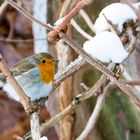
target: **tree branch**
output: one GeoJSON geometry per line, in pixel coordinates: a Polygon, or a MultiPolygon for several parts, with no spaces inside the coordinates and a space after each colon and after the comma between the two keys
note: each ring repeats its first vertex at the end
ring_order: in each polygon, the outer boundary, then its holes
{"type": "Polygon", "coordinates": [[[92,0],[82,0],[80,1],[79,1],[77,5],[66,15],[62,23],[63,24],[57,25],[59,26],[54,27],[54,29],[48,33],[48,40],[51,42],[56,42],[58,37],[58,33],[62,31],[64,28],[65,30],[65,27],[69,24],[71,19],[84,7],[92,2],[92,0]]]}
{"type": "Polygon", "coordinates": [[[122,80],[117,80],[114,76],[113,72],[109,71],[103,64],[93,58],[88,54],[80,47],[73,41],[71,37],[65,34],[65,36],[63,33],[59,33],[59,36],[68,44],[79,54],[89,63],[94,67],[100,71],[104,74],[114,83],[125,93],[131,98],[138,107],[140,107],[140,101],[133,93],[130,86],[124,84],[122,80]]]}
{"type": "Polygon", "coordinates": [[[32,42],[37,41],[46,40],[48,38],[44,38],[30,39],[24,39],[26,40],[22,39],[16,39],[4,38],[0,38],[0,42],[9,43],[34,43],[32,42]]]}

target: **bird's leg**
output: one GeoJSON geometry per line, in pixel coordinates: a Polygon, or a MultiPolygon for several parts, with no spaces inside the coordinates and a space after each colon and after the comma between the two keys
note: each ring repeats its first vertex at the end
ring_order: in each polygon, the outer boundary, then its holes
{"type": "Polygon", "coordinates": [[[39,99],[35,100],[34,101],[35,107],[38,108],[44,105],[44,102],[48,100],[48,95],[47,97],[43,97],[39,99]]]}

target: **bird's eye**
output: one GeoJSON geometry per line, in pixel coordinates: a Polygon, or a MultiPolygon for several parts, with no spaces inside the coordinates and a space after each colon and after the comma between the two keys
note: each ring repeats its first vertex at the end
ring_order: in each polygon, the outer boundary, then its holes
{"type": "Polygon", "coordinates": [[[43,63],[45,63],[47,61],[43,59],[43,60],[40,61],[43,63]]]}

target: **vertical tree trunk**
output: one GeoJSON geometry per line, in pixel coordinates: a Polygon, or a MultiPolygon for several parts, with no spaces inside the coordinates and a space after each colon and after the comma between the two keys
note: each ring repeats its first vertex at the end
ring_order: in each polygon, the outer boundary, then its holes
{"type": "MultiPolygon", "coordinates": [[[[73,96],[73,76],[72,76],[70,77],[62,83],[58,90],[59,98],[58,96],[59,100],[60,111],[62,111],[72,102],[73,96]]],[[[72,61],[73,57],[72,51],[69,47],[68,45],[64,44],[64,43],[61,39],[57,44],[57,48],[58,58],[60,61],[58,68],[60,72],[61,71],[72,61]]],[[[74,120],[72,114],[71,114],[67,116],[60,122],[60,140],[72,140],[73,134],[72,135],[73,122],[74,120]]]]}
{"type": "MultiPolygon", "coordinates": [[[[34,39],[41,38],[46,38],[46,40],[34,41],[34,51],[35,53],[44,52],[48,52],[48,48],[47,35],[47,30],[36,23],[34,21],[32,27],[33,27],[33,31],[34,39]]],[[[47,0],[33,0],[33,16],[39,20],[45,23],[47,23],[47,0]]]]}

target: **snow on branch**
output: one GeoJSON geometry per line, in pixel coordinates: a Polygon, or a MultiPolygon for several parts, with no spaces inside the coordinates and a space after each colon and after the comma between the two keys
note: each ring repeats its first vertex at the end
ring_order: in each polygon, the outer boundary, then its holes
{"type": "Polygon", "coordinates": [[[137,20],[137,16],[133,9],[128,6],[130,5],[119,3],[113,3],[106,7],[99,13],[99,17],[97,18],[95,22],[94,27],[93,27],[96,33],[96,34],[106,30],[111,30],[111,31],[115,30],[113,29],[112,28],[108,23],[106,19],[106,18],[111,21],[113,25],[114,25],[118,28],[119,32],[122,32],[123,28],[123,24],[128,21],[131,20],[133,20],[135,22],[137,20]]]}

